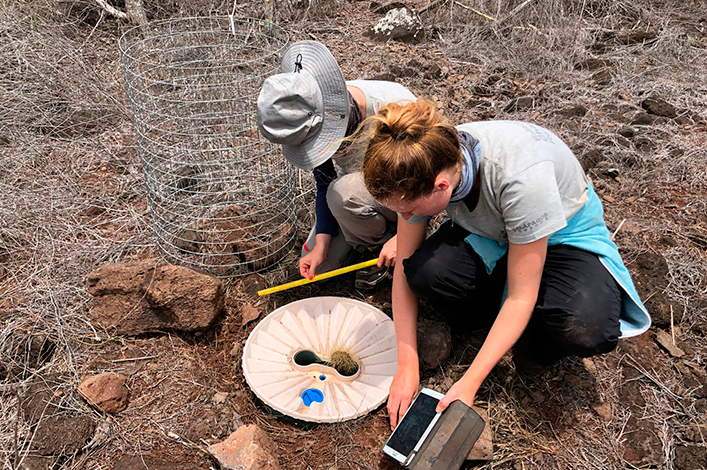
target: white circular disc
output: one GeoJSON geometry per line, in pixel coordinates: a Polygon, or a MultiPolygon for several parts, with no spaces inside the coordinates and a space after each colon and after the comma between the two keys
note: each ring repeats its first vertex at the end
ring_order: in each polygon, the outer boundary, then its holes
{"type": "Polygon", "coordinates": [[[242,364],[246,381],[256,395],[271,408],[298,420],[320,422],[340,422],[361,416],[380,406],[387,398],[390,385],[397,368],[397,351],[393,321],[381,311],[363,302],[339,297],[314,297],[300,300],[278,308],[263,319],[251,333],[245,345],[242,364]],[[305,351],[310,351],[326,362],[334,350],[346,350],[357,362],[359,371],[349,376],[343,376],[327,364],[305,362],[300,358],[313,356],[309,353],[299,354],[295,362],[295,354],[305,351]]]}

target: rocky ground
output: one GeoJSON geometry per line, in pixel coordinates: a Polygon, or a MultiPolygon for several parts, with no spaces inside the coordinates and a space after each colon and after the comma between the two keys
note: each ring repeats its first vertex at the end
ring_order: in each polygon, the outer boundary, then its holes
{"type": "MultiPolygon", "coordinates": [[[[117,40],[127,24],[87,2],[0,2],[0,275],[0,360],[0,447],[4,468],[163,469],[228,468],[218,451],[239,442],[254,442],[263,452],[254,454],[253,468],[312,469],[397,469],[379,450],[390,432],[385,409],[340,425],[302,426],[277,419],[265,409],[246,386],[240,366],[242,346],[260,317],[288,302],[314,295],[336,295],[364,300],[390,313],[389,285],[367,294],[354,289],[351,276],[258,299],[256,290],[297,277],[294,252],[274,270],[223,284],[193,272],[157,264],[136,142],[125,93],[117,40]],[[131,304],[128,317],[114,315],[131,304]]],[[[539,376],[524,376],[504,357],[477,395],[477,405],[487,410],[494,437],[493,460],[467,463],[465,468],[524,469],[707,469],[707,325],[707,86],[707,18],[698,0],[678,2],[649,0],[524,2],[508,0],[375,2],[332,0],[278,2],[275,23],[291,31],[292,39],[323,40],[338,59],[346,77],[395,80],[438,102],[451,122],[485,119],[519,119],[538,123],[558,133],[577,154],[604,203],[606,219],[655,323],[648,333],[622,342],[612,354],[585,360],[568,359],[539,376]],[[379,21],[401,6],[417,9],[404,30],[379,21]]],[[[470,314],[465,328],[452,328],[449,358],[424,370],[421,384],[443,391],[463,374],[486,333],[470,314]]],[[[232,4],[205,1],[144,4],[150,19],[230,12],[232,4]]],[[[238,2],[237,15],[262,17],[263,2],[238,2]]],[[[446,331],[442,317],[423,307],[425,327],[446,331]]],[[[297,234],[302,241],[312,217],[303,212],[297,234]]],[[[311,206],[312,188],[304,184],[301,197],[311,206]]]]}

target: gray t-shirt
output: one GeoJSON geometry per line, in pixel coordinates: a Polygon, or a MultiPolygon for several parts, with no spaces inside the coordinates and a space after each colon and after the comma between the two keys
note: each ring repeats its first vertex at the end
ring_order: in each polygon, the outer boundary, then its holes
{"type": "Polygon", "coordinates": [[[481,152],[480,164],[481,186],[478,204],[471,214],[463,200],[447,205],[447,213],[453,221],[472,233],[498,241],[519,244],[526,244],[553,234],[566,226],[568,220],[577,213],[587,200],[587,179],[578,161],[569,148],[556,136],[548,130],[530,123],[511,121],[489,121],[469,123],[457,126],[458,130],[467,132],[479,140],[481,152]]]}
{"type": "Polygon", "coordinates": [[[395,82],[370,80],[354,80],[345,82],[349,86],[353,86],[361,90],[366,99],[366,117],[377,114],[380,108],[389,103],[394,102],[398,103],[402,105],[416,101],[416,97],[405,87],[395,82]]]}
{"type": "MultiPolygon", "coordinates": [[[[416,101],[416,97],[405,87],[395,82],[368,80],[355,80],[349,81],[345,84],[359,88],[364,95],[366,100],[366,114],[364,118],[375,115],[384,106],[393,102],[403,105],[416,101]]],[[[333,156],[334,162],[340,167],[344,174],[360,171],[360,169],[366,145],[360,142],[357,148],[350,148],[345,152],[338,152],[333,156]]]]}

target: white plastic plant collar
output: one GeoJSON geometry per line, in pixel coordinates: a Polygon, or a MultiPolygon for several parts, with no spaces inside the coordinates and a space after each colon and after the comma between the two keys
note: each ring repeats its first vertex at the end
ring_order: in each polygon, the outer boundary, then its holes
{"type": "Polygon", "coordinates": [[[298,420],[320,422],[340,422],[361,416],[380,406],[387,398],[390,385],[397,368],[397,352],[393,321],[381,311],[361,301],[337,297],[316,297],[297,301],[276,309],[261,321],[249,336],[244,349],[243,368],[246,381],[254,392],[265,404],[282,413],[298,420]],[[347,353],[346,357],[352,359],[342,374],[333,367],[337,351],[347,353]]]}

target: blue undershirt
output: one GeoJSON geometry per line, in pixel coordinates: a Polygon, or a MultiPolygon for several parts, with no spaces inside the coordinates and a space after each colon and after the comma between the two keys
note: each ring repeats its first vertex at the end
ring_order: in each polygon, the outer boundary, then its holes
{"type": "Polygon", "coordinates": [[[325,162],[313,170],[314,177],[316,184],[316,199],[315,203],[316,225],[316,234],[328,234],[333,236],[338,233],[338,224],[329,207],[326,199],[328,187],[337,177],[337,173],[332,158],[325,162]]]}

